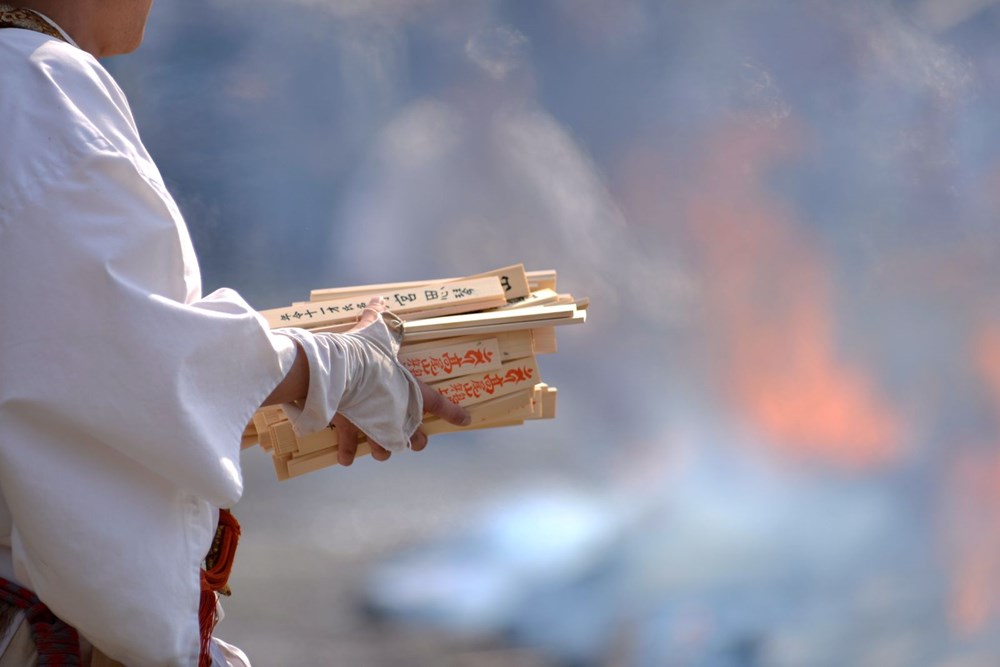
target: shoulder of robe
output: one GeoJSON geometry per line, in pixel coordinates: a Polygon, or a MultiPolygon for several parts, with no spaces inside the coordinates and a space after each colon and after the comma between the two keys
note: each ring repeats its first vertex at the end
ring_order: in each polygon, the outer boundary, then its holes
{"type": "Polygon", "coordinates": [[[89,54],[67,43],[28,31],[2,30],[0,34],[0,132],[6,149],[0,157],[0,199],[5,198],[10,205],[23,198],[39,194],[44,184],[63,178],[83,161],[96,155],[119,154],[137,163],[148,161],[148,155],[142,146],[125,97],[109,73],[89,54]],[[21,33],[9,39],[7,33],[21,33]]]}

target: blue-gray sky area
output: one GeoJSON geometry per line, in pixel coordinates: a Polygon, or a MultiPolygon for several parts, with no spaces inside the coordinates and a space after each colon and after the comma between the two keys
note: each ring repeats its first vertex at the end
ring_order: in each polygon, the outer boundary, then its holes
{"type": "Polygon", "coordinates": [[[304,300],[313,288],[467,275],[514,263],[558,271],[560,291],[591,298],[588,324],[559,331],[559,353],[540,359],[543,379],[559,388],[559,417],[550,422],[433,440],[428,452],[322,471],[278,485],[264,455],[246,452],[247,493],[236,512],[248,529],[222,634],[244,645],[259,664],[750,666],[987,666],[1000,660],[1000,201],[1000,5],[991,0],[675,0],[180,0],[156,2],[143,48],[108,64],[130,98],[142,135],[188,220],[208,290],[228,285],[262,309],[304,300]]]}

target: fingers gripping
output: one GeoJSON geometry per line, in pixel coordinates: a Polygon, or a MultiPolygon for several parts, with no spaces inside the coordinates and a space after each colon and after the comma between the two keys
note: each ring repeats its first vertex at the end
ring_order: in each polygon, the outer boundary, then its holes
{"type": "Polygon", "coordinates": [[[338,413],[334,418],[332,424],[336,428],[337,438],[337,455],[338,463],[343,466],[348,466],[352,464],[355,458],[357,450],[359,431],[351,422],[338,413]]]}
{"type": "Polygon", "coordinates": [[[467,426],[471,421],[471,417],[465,409],[445,398],[442,394],[425,383],[418,380],[423,400],[425,412],[442,418],[451,423],[460,426],[467,426]]]}
{"type": "MultiPolygon", "coordinates": [[[[337,456],[338,464],[345,466],[350,466],[357,456],[358,444],[361,432],[353,423],[338,413],[332,423],[337,432],[337,456]]],[[[391,456],[391,452],[376,442],[368,440],[368,445],[373,458],[378,461],[385,461],[391,456]]]]}
{"type": "MultiPolygon", "coordinates": [[[[415,380],[411,377],[411,381],[415,381],[419,389],[419,399],[423,404],[425,413],[440,417],[453,424],[460,425],[468,425],[472,419],[464,409],[443,397],[440,393],[422,382],[415,380]]],[[[358,440],[362,433],[349,419],[339,413],[334,416],[333,423],[338,432],[338,464],[346,466],[351,465],[357,456],[358,440]]],[[[376,322],[387,309],[383,297],[372,297],[352,331],[360,331],[376,322]]],[[[426,447],[428,440],[426,434],[417,429],[409,439],[409,448],[415,451],[421,451],[426,447]]],[[[390,456],[391,452],[369,437],[368,442],[373,458],[379,461],[387,460],[390,456]]]]}

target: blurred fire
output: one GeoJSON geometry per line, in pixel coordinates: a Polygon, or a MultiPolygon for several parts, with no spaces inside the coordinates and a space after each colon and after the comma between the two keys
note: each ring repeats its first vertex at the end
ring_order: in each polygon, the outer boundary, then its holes
{"type": "Polygon", "coordinates": [[[630,209],[647,223],[682,204],[674,232],[687,245],[701,280],[700,301],[711,369],[742,418],[770,444],[787,454],[812,456],[820,460],[850,467],[868,467],[892,461],[899,453],[901,426],[899,417],[879,393],[866,370],[838,356],[834,315],[834,287],[827,262],[810,230],[767,184],[786,154],[798,151],[798,142],[787,124],[774,128],[732,124],[697,149],[704,155],[694,161],[687,173],[668,176],[669,171],[649,150],[634,154],[627,168],[626,196],[630,209]]]}
{"type": "Polygon", "coordinates": [[[974,634],[982,629],[998,610],[997,595],[1000,591],[1000,517],[997,513],[1000,499],[1000,455],[996,452],[966,453],[959,461],[949,483],[951,510],[947,515],[950,524],[945,527],[950,547],[954,549],[955,557],[952,573],[950,619],[952,627],[965,636],[974,634]]]}
{"type": "MultiPolygon", "coordinates": [[[[990,446],[960,453],[946,488],[946,539],[956,555],[952,575],[950,616],[952,627],[967,636],[979,631],[1000,612],[1000,447],[990,446]]],[[[1000,326],[987,327],[978,334],[972,347],[974,363],[993,403],[991,407],[994,420],[1000,421],[1000,326]]]]}

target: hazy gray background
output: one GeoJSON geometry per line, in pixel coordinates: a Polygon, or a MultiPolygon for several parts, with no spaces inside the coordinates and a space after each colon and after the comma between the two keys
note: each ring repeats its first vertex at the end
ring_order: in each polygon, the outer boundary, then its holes
{"type": "Polygon", "coordinates": [[[109,63],[131,100],[141,132],[188,220],[200,256],[206,290],[230,285],[261,309],[305,298],[310,288],[471,274],[514,262],[559,271],[560,289],[593,300],[588,325],[560,330],[560,354],[541,358],[543,378],[560,390],[559,419],[510,430],[436,438],[425,453],[327,470],[279,484],[259,449],[244,456],[248,492],[236,511],[245,529],[222,635],[246,648],[257,665],[509,665],[986,667],[1000,663],[1000,220],[1000,7],[991,0],[852,1],[447,0],[177,0],[157,2],[142,50],[109,63]],[[404,597],[392,613],[366,614],[378,586],[404,597]],[[431,555],[408,548],[437,543],[431,555]]]}

